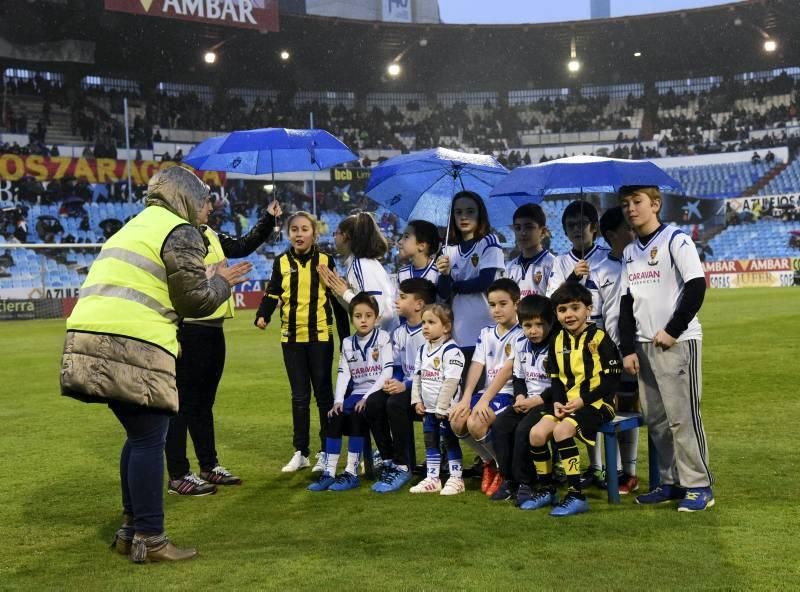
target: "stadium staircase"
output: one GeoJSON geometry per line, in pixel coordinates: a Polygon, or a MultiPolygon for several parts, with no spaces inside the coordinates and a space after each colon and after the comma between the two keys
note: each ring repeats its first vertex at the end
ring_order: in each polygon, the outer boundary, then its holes
{"type": "Polygon", "coordinates": [[[783,172],[790,164],[782,162],[777,164],[742,193],[740,197],[750,197],[759,194],[759,192],[775,178],[783,172]]]}
{"type": "MultiPolygon", "coordinates": [[[[61,145],[86,144],[80,137],[72,134],[71,117],[69,108],[62,107],[51,101],[50,106],[50,123],[46,125],[47,131],[44,143],[48,145],[61,145]]],[[[44,103],[44,99],[38,96],[22,95],[17,95],[10,99],[15,111],[19,108],[23,108],[27,116],[27,129],[29,133],[35,131],[37,122],[42,116],[42,107],[44,103]]]]}

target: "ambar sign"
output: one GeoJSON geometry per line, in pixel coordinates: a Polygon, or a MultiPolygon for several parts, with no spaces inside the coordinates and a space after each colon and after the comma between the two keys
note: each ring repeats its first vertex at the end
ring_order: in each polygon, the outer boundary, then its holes
{"type": "Polygon", "coordinates": [[[165,17],[217,25],[221,25],[257,29],[263,31],[279,31],[278,12],[278,0],[105,0],[105,9],[124,12],[140,15],[165,17]]]}

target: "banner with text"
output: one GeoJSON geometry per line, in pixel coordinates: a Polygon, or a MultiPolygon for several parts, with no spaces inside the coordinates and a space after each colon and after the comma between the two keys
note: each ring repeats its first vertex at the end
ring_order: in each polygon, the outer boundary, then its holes
{"type": "MultiPolygon", "coordinates": [[[[0,180],[16,181],[28,175],[39,181],[49,181],[71,176],[77,179],[84,178],[91,184],[114,183],[127,180],[127,161],[101,158],[95,159],[60,157],[47,157],[36,155],[23,156],[14,154],[1,154],[0,159],[0,180]]],[[[131,161],[131,183],[138,185],[147,184],[150,178],[159,170],[177,165],[171,161],[160,162],[152,161],[131,161]]],[[[198,175],[209,185],[219,186],[225,183],[225,174],[211,171],[197,171],[198,175]]]]}
{"type": "Polygon", "coordinates": [[[278,0],[105,0],[105,10],[124,12],[138,15],[177,19],[207,24],[256,29],[262,31],[279,31],[278,0]]]}
{"type": "Polygon", "coordinates": [[[727,202],[734,210],[741,213],[751,211],[756,203],[760,204],[762,211],[766,211],[772,208],[785,209],[800,208],[800,194],[796,193],[788,193],[784,194],[777,194],[762,196],[744,197],[728,199],[727,202]]]}
{"type": "Polygon", "coordinates": [[[795,285],[796,277],[800,280],[800,258],[784,258],[757,259],[753,260],[746,259],[708,262],[703,263],[708,287],[717,288],[785,287],[795,285]]]}

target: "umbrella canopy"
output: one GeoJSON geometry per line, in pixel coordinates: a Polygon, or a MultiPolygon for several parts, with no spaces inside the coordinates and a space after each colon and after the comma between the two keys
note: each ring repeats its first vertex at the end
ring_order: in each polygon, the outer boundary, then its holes
{"type": "MultiPolygon", "coordinates": [[[[405,220],[424,219],[440,226],[448,225],[452,198],[456,193],[465,190],[484,196],[502,179],[508,174],[508,170],[492,156],[471,154],[442,148],[437,148],[391,158],[373,169],[366,190],[368,196],[405,220]]],[[[514,205],[510,201],[495,203],[490,214],[493,224],[499,225],[510,223],[514,205]]]]}
{"type": "Polygon", "coordinates": [[[589,156],[573,156],[544,163],[516,168],[502,181],[496,185],[491,193],[491,198],[502,197],[510,198],[518,205],[525,203],[538,203],[547,195],[593,193],[616,193],[622,186],[656,186],[667,193],[682,193],[682,188],[679,182],[674,179],[650,161],[617,159],[589,156]]]}
{"type": "Polygon", "coordinates": [[[225,171],[253,175],[273,174],[280,172],[292,172],[322,170],[359,158],[342,142],[326,131],[317,129],[262,128],[253,130],[236,131],[226,135],[211,138],[197,145],[182,161],[199,170],[225,171]]]}

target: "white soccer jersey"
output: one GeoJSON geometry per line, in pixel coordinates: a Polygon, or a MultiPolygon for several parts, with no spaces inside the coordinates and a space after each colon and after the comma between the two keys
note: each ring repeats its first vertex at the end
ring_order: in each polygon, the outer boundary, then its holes
{"type": "Polygon", "coordinates": [[[425,279],[431,281],[435,286],[439,276],[439,271],[435,264],[435,258],[432,258],[428,264],[422,268],[416,268],[410,263],[401,267],[398,272],[397,276],[398,280],[398,285],[403,281],[408,279],[417,278],[425,279]]]}
{"type": "Polygon", "coordinates": [[[508,262],[506,269],[506,276],[516,282],[520,286],[521,297],[538,294],[545,295],[554,264],[555,256],[547,250],[543,250],[540,254],[526,264],[523,261],[522,255],[508,262]]]}
{"type": "MultiPolygon", "coordinates": [[[[381,328],[390,331],[394,329],[398,323],[394,302],[395,298],[395,289],[387,273],[381,263],[375,259],[350,257],[346,261],[346,280],[354,295],[360,292],[367,292],[375,297],[379,306],[381,328]]],[[[344,299],[349,302],[352,297],[344,299]]]]}
{"type": "Polygon", "coordinates": [[[620,309],[620,299],[622,295],[621,286],[621,280],[623,268],[623,261],[609,253],[606,259],[596,268],[595,279],[598,289],[602,319],[597,323],[609,336],[615,344],[619,345],[619,334],[618,325],[620,309]]]}
{"type": "MultiPolygon", "coordinates": [[[[472,361],[484,364],[485,381],[484,388],[488,387],[497,374],[503,367],[508,360],[514,360],[517,342],[521,339],[527,340],[518,324],[501,337],[497,332],[497,325],[491,325],[481,330],[473,356],[472,361]]],[[[496,394],[513,394],[513,382],[510,378],[507,383],[496,394]]]]}
{"type": "MultiPolygon", "coordinates": [[[[476,242],[471,248],[463,251],[460,245],[445,246],[444,254],[449,257],[451,268],[450,276],[453,282],[475,279],[479,277],[481,270],[490,269],[504,270],[504,255],[495,235],[489,234],[476,242]]],[[[461,347],[474,347],[481,329],[492,322],[488,306],[488,300],[483,292],[455,294],[452,299],[452,307],[454,316],[453,339],[461,347]]]]}
{"type": "MultiPolygon", "coordinates": [[[[446,379],[460,379],[464,368],[465,359],[463,354],[455,342],[451,339],[441,344],[433,346],[427,342],[419,348],[416,360],[415,373],[419,375],[420,381],[420,394],[427,413],[435,413],[438,396],[446,379]]],[[[458,390],[454,396],[456,400],[459,396],[458,390]]]]}
{"type": "MultiPolygon", "coordinates": [[[[621,289],[623,294],[630,294],[633,298],[633,309],[637,330],[637,342],[650,342],[658,331],[665,328],[672,317],[682,296],[685,282],[697,278],[704,278],[704,270],[692,239],[675,226],[663,224],[653,237],[644,245],[637,239],[626,247],[623,253],[624,267],[621,289]]],[[[702,338],[702,330],[696,315],[690,322],[686,330],[678,337],[678,341],[702,338]]]]}
{"type": "Polygon", "coordinates": [[[390,334],[376,327],[368,336],[361,337],[354,335],[345,339],[342,345],[336,385],[335,403],[341,403],[347,395],[361,395],[365,396],[382,389],[385,380],[392,377],[393,363],[393,355],[390,334]]]}
{"type": "MultiPolygon", "coordinates": [[[[610,250],[597,244],[584,254],[583,259],[588,262],[590,270],[589,276],[581,278],[581,284],[588,288],[592,294],[593,306],[591,320],[597,321],[602,317],[595,274],[596,269],[607,257],[610,250]]],[[[563,284],[572,273],[580,259],[571,251],[555,257],[551,277],[548,283],[546,296],[550,297],[555,290],[563,284]]]]}
{"type": "Polygon", "coordinates": [[[395,329],[392,335],[394,365],[403,367],[403,381],[411,381],[415,371],[416,363],[420,349],[426,342],[421,329],[422,325],[410,326],[406,323],[395,329]]]}
{"type": "Polygon", "coordinates": [[[516,343],[516,348],[513,366],[513,377],[525,380],[528,398],[542,394],[551,384],[551,380],[546,369],[546,365],[548,357],[549,343],[546,341],[540,344],[535,344],[523,336],[523,339],[519,339],[516,343]]]}

